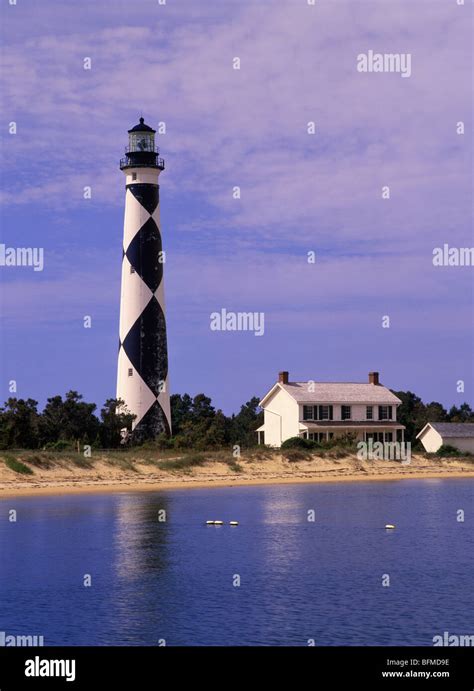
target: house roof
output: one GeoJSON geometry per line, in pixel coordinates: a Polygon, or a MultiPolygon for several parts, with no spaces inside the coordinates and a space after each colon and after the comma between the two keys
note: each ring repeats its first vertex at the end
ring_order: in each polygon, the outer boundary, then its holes
{"type": "Polygon", "coordinates": [[[454,423],[432,422],[428,422],[423,428],[417,436],[417,438],[421,436],[428,426],[434,429],[444,438],[474,438],[474,423],[454,423]]]}
{"type": "Polygon", "coordinates": [[[351,383],[315,382],[311,387],[312,391],[308,391],[309,387],[309,382],[290,382],[287,384],[279,384],[279,386],[292,396],[298,403],[340,403],[397,404],[401,402],[387,387],[368,383],[351,383]]]}

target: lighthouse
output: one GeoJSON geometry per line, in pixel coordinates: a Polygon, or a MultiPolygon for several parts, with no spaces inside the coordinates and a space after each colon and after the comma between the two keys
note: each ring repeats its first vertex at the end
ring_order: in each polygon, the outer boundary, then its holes
{"type": "Polygon", "coordinates": [[[161,233],[158,177],[164,169],[164,162],[155,146],[155,130],[148,126],[141,117],[138,124],[128,131],[129,141],[119,165],[125,176],[125,205],[122,264],[117,389],[117,398],[122,399],[128,411],[136,415],[132,428],[132,440],[138,442],[152,439],[161,434],[171,435],[171,421],[168,376],[168,360],[163,278],[164,260],[161,233]]]}

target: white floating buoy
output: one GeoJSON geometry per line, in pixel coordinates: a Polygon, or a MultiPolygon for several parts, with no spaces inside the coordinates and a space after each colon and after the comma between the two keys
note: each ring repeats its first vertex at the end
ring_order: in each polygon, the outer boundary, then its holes
{"type": "Polygon", "coordinates": [[[229,525],[233,526],[237,526],[238,524],[238,522],[236,521],[231,521],[230,520],[229,525]]]}
{"type": "Polygon", "coordinates": [[[214,520],[214,525],[223,525],[223,521],[221,520],[216,520],[215,522],[214,520]]]}
{"type": "Polygon", "coordinates": [[[214,525],[215,523],[216,522],[212,520],[208,520],[207,522],[206,520],[206,525],[214,525]]]}
{"type": "Polygon", "coordinates": [[[385,529],[395,529],[395,525],[390,524],[386,524],[385,527],[385,529]]]}

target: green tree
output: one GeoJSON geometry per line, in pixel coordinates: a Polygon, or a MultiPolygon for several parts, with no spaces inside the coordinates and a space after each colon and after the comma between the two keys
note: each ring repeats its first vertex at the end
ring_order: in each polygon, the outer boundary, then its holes
{"type": "Polygon", "coordinates": [[[210,398],[201,393],[197,395],[193,398],[192,404],[191,415],[191,419],[196,422],[208,421],[212,419],[215,415],[215,410],[213,406],[210,398]]]}
{"type": "Polygon", "coordinates": [[[208,426],[203,439],[204,446],[218,447],[222,447],[230,443],[230,420],[225,416],[221,410],[218,410],[208,426]]]}
{"type": "Polygon", "coordinates": [[[28,398],[27,400],[14,398],[9,398],[6,402],[4,407],[0,411],[0,448],[37,448],[39,444],[39,439],[38,426],[39,416],[37,410],[38,401],[28,398]]]}
{"type": "Polygon", "coordinates": [[[259,397],[252,397],[248,402],[241,406],[239,413],[231,418],[231,439],[232,443],[240,444],[247,447],[257,445],[257,435],[255,431],[263,422],[263,411],[258,409],[259,397]]]}
{"type": "Polygon", "coordinates": [[[449,421],[455,423],[459,423],[474,422],[474,413],[468,403],[463,403],[458,407],[454,405],[450,408],[448,415],[449,421]]]}
{"type": "Polygon", "coordinates": [[[219,415],[216,421],[216,413],[210,398],[201,393],[192,398],[187,393],[182,396],[176,395],[171,402],[172,410],[172,422],[175,445],[180,448],[191,448],[202,450],[210,446],[218,445],[225,436],[224,428],[225,424],[222,418],[223,414],[219,411],[219,415]]]}
{"type": "Polygon", "coordinates": [[[99,432],[100,424],[94,413],[97,404],[83,402],[83,396],[74,391],[70,391],[66,393],[64,401],[60,395],[48,399],[47,404],[40,418],[40,436],[42,443],[53,443],[61,439],[73,442],[87,442],[91,443],[95,441],[99,432]]]}
{"type": "Polygon", "coordinates": [[[413,392],[396,391],[392,391],[402,402],[397,411],[397,421],[406,426],[405,435],[405,440],[414,444],[416,443],[416,435],[426,423],[426,407],[423,403],[420,397],[416,396],[413,392]]]}
{"type": "Polygon", "coordinates": [[[184,395],[176,394],[172,394],[170,397],[170,401],[172,425],[173,435],[177,435],[181,432],[182,426],[185,421],[190,419],[192,407],[192,397],[185,393],[184,395]]]}
{"type": "Polygon", "coordinates": [[[65,420],[63,402],[62,397],[58,395],[47,399],[47,403],[40,417],[39,424],[40,441],[42,445],[49,443],[53,443],[59,440],[63,429],[65,420]]]}
{"type": "Polygon", "coordinates": [[[122,399],[107,399],[100,413],[101,418],[101,422],[99,435],[101,444],[103,448],[115,448],[121,445],[121,430],[125,429],[131,430],[132,424],[136,416],[128,411],[122,399]]]}
{"type": "Polygon", "coordinates": [[[431,402],[425,406],[425,416],[426,420],[425,424],[428,422],[442,422],[447,421],[448,415],[446,410],[443,405],[437,402],[431,402]]]}

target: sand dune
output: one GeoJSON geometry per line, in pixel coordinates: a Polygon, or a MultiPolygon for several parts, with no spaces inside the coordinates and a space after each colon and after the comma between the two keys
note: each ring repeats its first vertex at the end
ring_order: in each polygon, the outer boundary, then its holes
{"type": "Polygon", "coordinates": [[[161,489],[266,484],[322,482],[379,481],[425,478],[474,478],[474,460],[467,458],[443,459],[414,455],[409,466],[396,461],[361,461],[350,455],[340,458],[323,458],[314,454],[307,456],[295,452],[292,461],[277,452],[252,452],[240,459],[226,458],[223,453],[201,454],[197,464],[174,469],[170,468],[180,457],[175,455],[136,451],[132,456],[98,452],[85,468],[69,458],[43,452],[16,453],[15,457],[32,468],[33,474],[21,474],[9,468],[4,462],[0,462],[0,498],[11,496],[97,492],[138,491],[144,490],[153,491],[161,489]]]}

